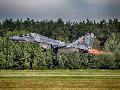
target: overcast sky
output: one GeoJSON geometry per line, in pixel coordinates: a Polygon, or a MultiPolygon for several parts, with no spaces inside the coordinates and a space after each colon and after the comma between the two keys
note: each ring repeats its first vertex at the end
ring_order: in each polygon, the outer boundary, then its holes
{"type": "Polygon", "coordinates": [[[69,21],[67,20],[75,21],[84,20],[88,18],[88,19],[93,20],[97,20],[113,18],[119,18],[120,20],[120,0],[0,0],[0,19],[11,18],[15,18],[13,19],[20,18],[24,18],[22,19],[29,18],[37,20],[42,20],[46,19],[49,20],[51,19],[56,20],[58,18],[62,18],[64,20],[69,21]]]}

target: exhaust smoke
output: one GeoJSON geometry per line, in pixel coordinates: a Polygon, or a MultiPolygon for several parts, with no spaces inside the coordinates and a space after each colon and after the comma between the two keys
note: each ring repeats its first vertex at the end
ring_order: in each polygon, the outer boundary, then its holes
{"type": "Polygon", "coordinates": [[[113,54],[111,52],[107,52],[101,51],[95,49],[91,49],[87,51],[89,52],[88,53],[95,55],[99,55],[106,54],[113,54]]]}

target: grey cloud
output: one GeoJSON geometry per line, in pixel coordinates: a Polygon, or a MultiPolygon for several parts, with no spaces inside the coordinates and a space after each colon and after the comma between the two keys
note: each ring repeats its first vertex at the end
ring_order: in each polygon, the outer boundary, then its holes
{"type": "Polygon", "coordinates": [[[100,4],[104,5],[113,4],[119,4],[120,2],[120,0],[103,0],[105,1],[101,0],[86,0],[86,3],[94,5],[95,4],[100,4]]]}
{"type": "Polygon", "coordinates": [[[119,6],[120,5],[119,0],[103,0],[105,1],[99,0],[0,0],[0,17],[3,18],[11,17],[16,18],[23,18],[28,17],[38,19],[51,19],[62,18],[66,20],[70,20],[77,21],[80,19],[87,19],[85,18],[94,19],[101,19],[108,18],[119,17],[120,13],[119,6]]]}

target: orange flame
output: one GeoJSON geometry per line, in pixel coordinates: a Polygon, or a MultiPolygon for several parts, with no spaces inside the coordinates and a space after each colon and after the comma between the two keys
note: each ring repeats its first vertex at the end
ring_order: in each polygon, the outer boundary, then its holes
{"type": "Polygon", "coordinates": [[[107,52],[100,51],[95,49],[91,49],[87,51],[90,52],[88,53],[95,55],[107,54],[105,53],[107,52]]]}

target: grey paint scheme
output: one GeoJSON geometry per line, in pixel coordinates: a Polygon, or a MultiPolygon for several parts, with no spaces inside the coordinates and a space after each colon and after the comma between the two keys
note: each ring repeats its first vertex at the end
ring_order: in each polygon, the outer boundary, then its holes
{"type": "Polygon", "coordinates": [[[83,36],[74,42],[72,43],[67,43],[56,40],[43,36],[40,35],[35,33],[32,33],[28,34],[24,36],[24,35],[21,37],[17,36],[9,37],[9,39],[22,42],[22,41],[25,42],[30,42],[28,41],[32,42],[36,42],[40,44],[39,45],[43,48],[46,48],[53,49],[54,52],[54,49],[57,49],[57,51],[61,52],[65,53],[64,52],[66,53],[69,52],[67,53],[72,52],[78,52],[82,50],[83,51],[87,51],[92,48],[94,39],[94,34],[92,33],[88,33],[83,36]]]}

